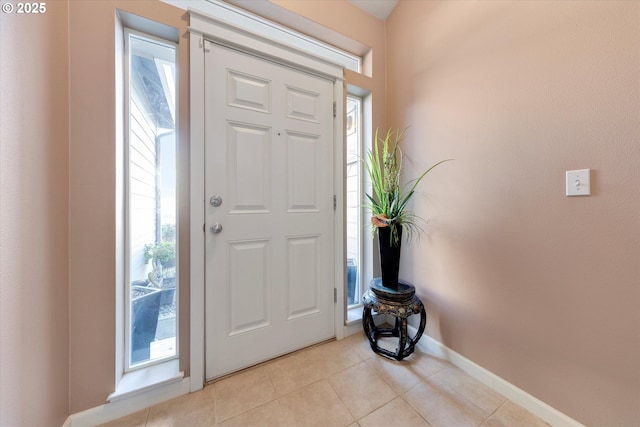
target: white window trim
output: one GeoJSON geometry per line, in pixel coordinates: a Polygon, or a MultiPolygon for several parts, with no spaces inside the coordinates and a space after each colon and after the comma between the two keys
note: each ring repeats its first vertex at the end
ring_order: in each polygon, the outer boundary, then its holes
{"type": "MultiPolygon", "coordinates": [[[[176,350],[174,355],[159,359],[142,362],[132,367],[130,359],[131,354],[130,341],[130,309],[131,305],[130,292],[130,286],[126,283],[131,283],[130,272],[130,254],[126,249],[131,243],[127,236],[131,235],[130,229],[131,223],[130,216],[131,212],[128,208],[130,194],[129,185],[129,166],[124,166],[125,170],[124,195],[124,210],[125,235],[123,252],[125,257],[124,268],[125,279],[124,286],[125,291],[124,308],[125,317],[124,328],[124,368],[125,376],[130,373],[179,358],[179,313],[178,309],[179,305],[180,286],[177,274],[175,287],[176,297],[176,340],[175,344],[176,350]]],[[[130,115],[131,95],[129,91],[129,76],[131,64],[128,62],[131,54],[130,37],[142,39],[159,46],[172,48],[174,50],[173,61],[177,66],[178,56],[178,47],[177,43],[127,27],[124,27],[124,62],[125,66],[124,85],[124,114],[125,134],[130,134],[130,115]]],[[[179,218],[176,205],[176,255],[179,254],[179,218]]],[[[174,93],[174,105],[169,107],[174,109],[177,105],[177,82],[175,82],[174,93]]],[[[124,152],[123,160],[125,165],[129,165],[128,149],[123,148],[124,152]]],[[[175,120],[176,126],[174,133],[178,144],[177,120],[175,120]]],[[[129,138],[125,136],[123,142],[125,146],[129,146],[129,138]]],[[[154,55],[160,53],[154,50],[154,55]]],[[[166,58],[160,59],[166,62],[166,58]]],[[[162,136],[156,134],[156,138],[162,136]]]]}
{"type": "Polygon", "coordinates": [[[145,392],[149,390],[160,388],[168,384],[180,382],[184,377],[184,372],[179,370],[179,359],[173,359],[152,365],[126,373],[121,379],[116,390],[108,396],[108,401],[113,402],[134,396],[145,392]]]}
{"type": "MultiPolygon", "coordinates": [[[[373,133],[371,120],[372,114],[372,103],[371,92],[365,89],[352,85],[347,85],[347,94],[358,97],[362,100],[361,113],[361,144],[362,157],[366,156],[366,151],[370,148],[364,141],[372,141],[373,133]]],[[[362,264],[359,271],[362,275],[361,280],[361,291],[363,295],[369,288],[369,284],[373,277],[373,252],[374,248],[373,239],[367,238],[369,219],[366,214],[366,208],[361,211],[362,218],[363,232],[361,246],[362,255],[361,258],[362,264]]],[[[346,318],[346,330],[345,337],[360,332],[362,328],[361,324],[363,311],[362,305],[359,304],[347,309],[346,318]]],[[[364,194],[368,193],[371,194],[371,182],[369,181],[363,168],[361,177],[361,199],[364,204],[364,194]]]]}
{"type": "MultiPolygon", "coordinates": [[[[283,62],[335,80],[334,89],[334,100],[342,100],[344,96],[343,71],[344,65],[316,50],[318,44],[312,48],[301,48],[282,40],[274,39],[270,32],[274,25],[270,22],[224,3],[216,1],[197,2],[191,1],[179,1],[175,6],[184,7],[187,2],[190,15],[190,26],[191,142],[191,181],[190,286],[190,315],[191,319],[190,328],[191,351],[190,356],[190,380],[192,392],[202,388],[205,380],[205,324],[204,287],[205,279],[204,256],[205,228],[204,201],[206,197],[204,186],[204,77],[201,72],[204,68],[204,39],[211,40],[283,62]]],[[[344,151],[335,147],[342,147],[343,141],[344,104],[336,101],[336,115],[334,123],[334,192],[336,196],[336,215],[344,215],[344,151]]],[[[336,267],[334,281],[337,297],[335,313],[336,338],[341,339],[345,336],[344,289],[345,270],[336,267]]],[[[344,218],[335,221],[335,265],[344,265],[345,254],[344,243],[344,218]]]]}
{"type": "MultiPolygon", "coordinates": [[[[126,256],[125,245],[126,207],[125,198],[128,192],[125,191],[124,172],[126,157],[124,153],[125,133],[128,128],[128,109],[125,105],[125,90],[127,90],[125,75],[125,27],[139,30],[174,43],[178,42],[178,31],[174,28],[119,10],[116,19],[116,140],[116,210],[117,214],[116,229],[116,307],[116,342],[115,391],[107,397],[107,402],[124,401],[142,394],[142,402],[150,402],[144,398],[145,393],[151,398],[150,391],[157,390],[160,395],[172,396],[182,394],[181,381],[184,377],[184,372],[180,371],[178,355],[168,360],[164,359],[155,363],[127,372],[127,360],[125,340],[127,337],[125,317],[125,276],[126,256]]],[[[176,326],[176,334],[180,330],[176,326]]],[[[180,337],[176,336],[176,344],[180,337]]],[[[178,286],[175,291],[179,293],[178,286]]]]}
{"type": "MultiPolygon", "coordinates": [[[[356,225],[357,235],[357,258],[355,259],[358,275],[356,294],[359,298],[350,306],[347,301],[347,325],[359,319],[355,312],[362,307],[361,298],[363,294],[366,281],[365,270],[365,258],[367,255],[364,251],[364,241],[365,225],[364,208],[365,204],[364,197],[364,183],[363,179],[365,170],[363,163],[366,159],[366,153],[363,135],[364,125],[364,119],[363,115],[364,107],[364,98],[347,90],[347,106],[349,103],[349,99],[357,100],[358,106],[356,116],[356,120],[358,128],[357,133],[358,137],[356,159],[351,161],[356,169],[357,179],[357,188],[355,189],[357,196],[357,221],[356,225]]],[[[350,159],[347,158],[345,162],[348,172],[350,159]]],[[[349,244],[347,244],[347,261],[349,258],[349,244]]],[[[350,231],[347,227],[346,233],[348,241],[350,231]]],[[[348,189],[349,175],[347,172],[346,180],[348,189]]],[[[354,208],[347,205],[346,210],[354,208]]],[[[347,199],[350,197],[347,191],[347,199]]],[[[347,136],[347,146],[349,136],[347,136]]],[[[349,113],[347,110],[347,117],[349,113]]]]}
{"type": "MultiPolygon", "coordinates": [[[[347,69],[357,72],[361,72],[362,66],[362,58],[310,37],[279,24],[247,11],[252,8],[258,10],[260,15],[268,14],[274,6],[265,1],[261,2],[252,0],[249,2],[235,1],[246,9],[242,9],[231,4],[217,0],[162,0],[179,8],[186,9],[192,14],[197,14],[204,18],[217,21],[221,24],[226,23],[232,27],[233,32],[243,31],[250,39],[256,34],[260,40],[267,40],[272,43],[281,45],[300,52],[305,52],[332,64],[338,64],[347,69]]],[[[192,27],[200,28],[199,24],[195,24],[191,21],[192,27]]],[[[354,41],[343,37],[345,43],[354,41]]],[[[245,44],[243,48],[249,48],[252,44],[245,44]]],[[[279,10],[275,13],[283,14],[283,10],[279,10]]],[[[364,46],[357,46],[361,51],[364,46]]]]}

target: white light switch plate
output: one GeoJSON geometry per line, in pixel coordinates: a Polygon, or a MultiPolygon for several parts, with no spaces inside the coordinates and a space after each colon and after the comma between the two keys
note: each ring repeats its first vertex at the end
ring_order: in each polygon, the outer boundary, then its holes
{"type": "Polygon", "coordinates": [[[566,171],[566,196],[590,196],[590,169],[583,169],[581,170],[566,171]]]}

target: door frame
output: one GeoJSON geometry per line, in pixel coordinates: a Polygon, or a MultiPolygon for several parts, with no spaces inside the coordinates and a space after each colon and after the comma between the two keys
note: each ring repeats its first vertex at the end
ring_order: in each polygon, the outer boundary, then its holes
{"type": "Polygon", "coordinates": [[[293,31],[284,29],[278,25],[221,2],[207,2],[208,10],[204,12],[189,9],[190,19],[190,161],[190,385],[190,391],[197,391],[203,387],[205,379],[205,228],[205,136],[204,59],[205,39],[272,60],[333,80],[335,108],[333,144],[334,161],[333,172],[333,188],[335,199],[334,222],[334,277],[335,299],[334,320],[336,340],[344,338],[344,284],[345,280],[344,209],[344,123],[344,63],[336,63],[336,50],[329,47],[318,48],[319,44],[300,47],[300,43],[291,43],[292,38],[304,38],[293,31]],[[274,29],[280,30],[279,36],[274,36],[274,29]]]}

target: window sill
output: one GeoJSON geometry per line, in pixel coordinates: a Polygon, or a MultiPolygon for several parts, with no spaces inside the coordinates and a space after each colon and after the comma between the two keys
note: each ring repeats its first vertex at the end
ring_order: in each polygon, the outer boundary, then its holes
{"type": "Polygon", "coordinates": [[[149,390],[161,387],[168,384],[181,381],[184,377],[184,372],[179,371],[179,362],[177,358],[166,362],[151,366],[124,374],[120,380],[116,390],[108,396],[108,401],[113,402],[139,394],[143,393],[149,390]]]}
{"type": "Polygon", "coordinates": [[[362,305],[358,305],[347,309],[347,316],[346,325],[349,326],[358,323],[362,321],[363,308],[362,305]]]}

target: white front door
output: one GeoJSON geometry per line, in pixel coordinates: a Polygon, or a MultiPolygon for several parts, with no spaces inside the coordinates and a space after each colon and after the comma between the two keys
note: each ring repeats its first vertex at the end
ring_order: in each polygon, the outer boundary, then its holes
{"type": "Polygon", "coordinates": [[[211,379],[327,339],[334,336],[333,147],[333,81],[206,41],[205,70],[205,177],[206,204],[205,277],[206,378],[211,379]]]}

